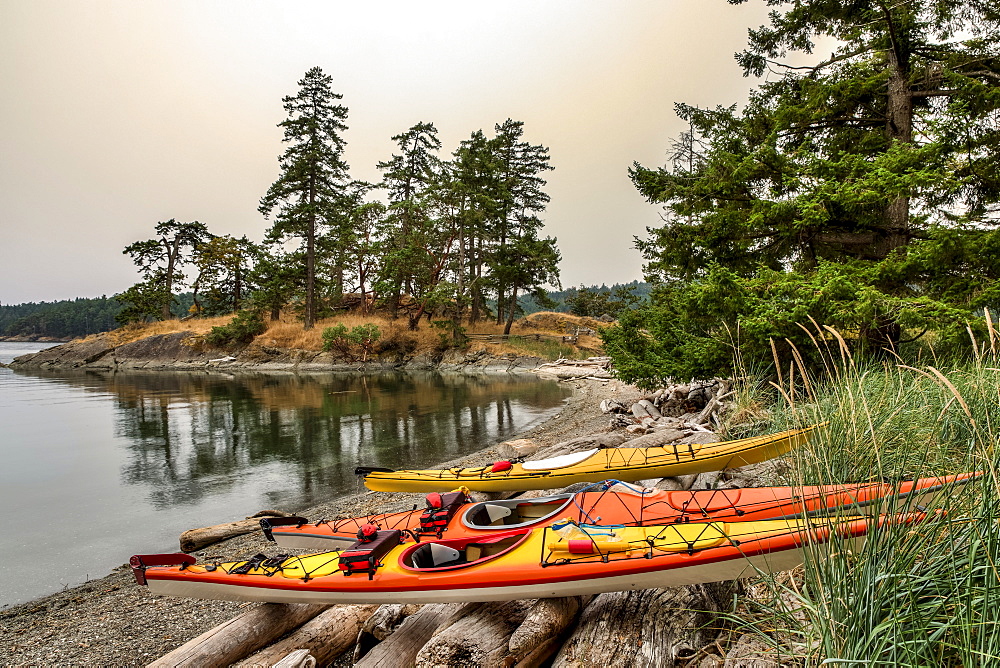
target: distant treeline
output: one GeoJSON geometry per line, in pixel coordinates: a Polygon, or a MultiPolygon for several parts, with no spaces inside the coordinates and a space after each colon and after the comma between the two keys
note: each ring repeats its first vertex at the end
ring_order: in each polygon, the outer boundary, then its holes
{"type": "Polygon", "coordinates": [[[103,296],[98,298],[81,298],[51,302],[27,303],[15,305],[0,305],[0,335],[36,338],[41,337],[63,338],[84,336],[93,333],[112,330],[117,326],[115,319],[123,308],[122,304],[112,297],[103,296]]]}
{"type": "Polygon", "coordinates": [[[521,310],[526,314],[547,310],[572,313],[581,316],[588,316],[598,318],[605,315],[616,317],[622,310],[647,302],[652,288],[650,283],[637,281],[621,284],[593,286],[580,286],[558,291],[547,292],[547,300],[539,300],[533,295],[528,295],[520,299],[521,310]]]}

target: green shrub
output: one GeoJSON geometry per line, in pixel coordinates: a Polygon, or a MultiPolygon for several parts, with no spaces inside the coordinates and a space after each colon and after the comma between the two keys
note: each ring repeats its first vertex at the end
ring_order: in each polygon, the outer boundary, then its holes
{"type": "Polygon", "coordinates": [[[211,331],[204,336],[205,341],[211,345],[219,347],[224,347],[232,345],[244,345],[250,343],[254,338],[268,330],[260,311],[248,310],[237,313],[227,325],[213,327],[211,331]]]}
{"type": "Polygon", "coordinates": [[[381,336],[381,332],[376,324],[369,323],[353,327],[349,332],[345,324],[341,323],[333,327],[325,328],[322,334],[324,351],[335,351],[345,357],[355,357],[354,348],[360,348],[362,361],[366,361],[368,357],[372,352],[381,336]]]}

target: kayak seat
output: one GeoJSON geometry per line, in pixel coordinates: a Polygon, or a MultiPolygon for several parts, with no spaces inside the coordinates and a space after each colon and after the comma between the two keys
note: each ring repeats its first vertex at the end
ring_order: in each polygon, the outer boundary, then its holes
{"type": "Polygon", "coordinates": [[[428,569],[459,565],[466,562],[463,553],[447,546],[435,543],[424,543],[410,554],[410,561],[415,568],[428,569]]]}
{"type": "Polygon", "coordinates": [[[558,456],[540,460],[524,462],[521,469],[532,471],[537,470],[548,470],[569,467],[582,462],[589,458],[598,452],[601,448],[594,448],[585,451],[570,453],[558,456]]]}
{"type": "Polygon", "coordinates": [[[472,524],[476,526],[501,526],[518,520],[510,507],[495,504],[483,503],[477,510],[471,518],[472,524]]]}

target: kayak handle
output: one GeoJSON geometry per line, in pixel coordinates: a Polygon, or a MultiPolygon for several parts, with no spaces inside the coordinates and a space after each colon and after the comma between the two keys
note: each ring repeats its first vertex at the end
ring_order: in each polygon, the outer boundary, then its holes
{"type": "Polygon", "coordinates": [[[145,571],[147,567],[152,566],[192,565],[196,563],[196,559],[190,555],[182,553],[174,553],[170,554],[134,555],[129,559],[129,564],[132,568],[134,577],[139,585],[147,585],[145,571]]]}

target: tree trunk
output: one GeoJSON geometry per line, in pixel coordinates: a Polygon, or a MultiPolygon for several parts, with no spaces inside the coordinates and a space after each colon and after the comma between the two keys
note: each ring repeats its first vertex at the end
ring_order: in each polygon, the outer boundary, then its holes
{"type": "Polygon", "coordinates": [[[514,319],[516,311],[517,303],[518,286],[515,284],[511,286],[511,294],[508,314],[504,330],[504,335],[509,335],[514,319]]]}
{"type": "MultiPolygon", "coordinates": [[[[909,82],[910,74],[909,60],[906,54],[902,53],[894,38],[893,44],[888,53],[890,72],[888,84],[886,133],[889,139],[894,143],[912,144],[913,106],[913,97],[909,82]]],[[[895,197],[888,205],[885,212],[886,226],[883,237],[878,244],[877,254],[884,258],[895,249],[905,245],[910,241],[909,210],[909,198],[906,194],[895,197]]]]}
{"type": "Polygon", "coordinates": [[[167,254],[167,267],[164,280],[165,282],[164,286],[167,298],[161,309],[161,316],[164,321],[172,319],[171,309],[173,298],[173,294],[172,290],[174,275],[174,270],[179,249],[179,240],[176,235],[173,242],[167,242],[166,238],[163,241],[167,254]]]}
{"type": "Polygon", "coordinates": [[[313,329],[316,312],[315,303],[315,259],[316,216],[314,212],[315,202],[315,176],[310,174],[309,199],[310,209],[306,234],[307,247],[306,252],[306,297],[304,323],[304,330],[313,329]]]}
{"type": "Polygon", "coordinates": [[[326,665],[352,647],[363,623],[379,607],[374,605],[339,605],[324,611],[278,642],[250,656],[239,664],[247,667],[272,665],[297,649],[307,649],[319,665],[326,665]]]}
{"type": "Polygon", "coordinates": [[[265,603],[204,633],[196,638],[149,664],[149,668],[174,668],[182,666],[196,668],[221,668],[237,662],[315,617],[329,607],[322,605],[265,603]]]}

